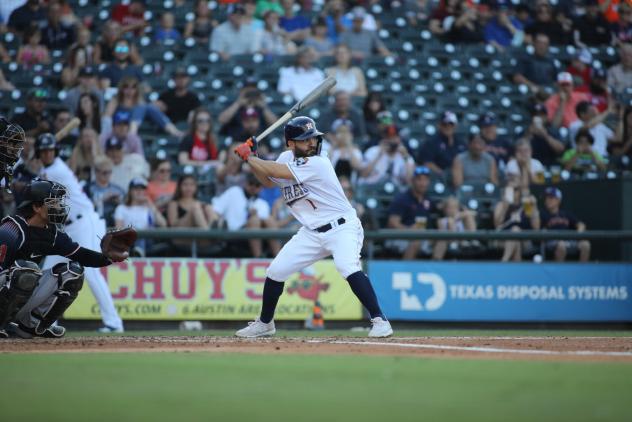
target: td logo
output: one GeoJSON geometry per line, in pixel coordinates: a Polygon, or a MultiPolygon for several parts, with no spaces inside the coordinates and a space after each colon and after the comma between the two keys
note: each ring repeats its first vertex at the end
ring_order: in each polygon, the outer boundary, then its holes
{"type": "Polygon", "coordinates": [[[430,285],[433,292],[431,296],[422,303],[418,296],[412,293],[413,287],[413,274],[409,272],[394,272],[392,275],[392,288],[395,290],[400,290],[400,309],[404,311],[436,311],[442,306],[446,298],[446,283],[437,273],[416,273],[416,281],[422,285],[430,285]]]}

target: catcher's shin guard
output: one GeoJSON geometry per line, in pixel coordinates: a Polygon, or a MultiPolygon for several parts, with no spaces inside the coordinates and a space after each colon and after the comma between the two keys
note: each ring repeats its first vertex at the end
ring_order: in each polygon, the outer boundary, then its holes
{"type": "Polygon", "coordinates": [[[82,287],[84,279],[84,269],[82,265],[74,261],[66,263],[62,263],[55,265],[52,269],[53,274],[57,275],[58,288],[54,293],[55,297],[50,306],[42,315],[33,315],[40,320],[38,324],[35,328],[35,334],[41,335],[58,319],[77,297],[82,287]]]}
{"type": "Polygon", "coordinates": [[[4,279],[5,284],[0,287],[0,329],[4,328],[9,321],[14,318],[18,310],[28,301],[38,284],[39,279],[42,273],[39,267],[33,262],[21,260],[17,260],[12,267],[0,275],[0,280],[4,279]]]}

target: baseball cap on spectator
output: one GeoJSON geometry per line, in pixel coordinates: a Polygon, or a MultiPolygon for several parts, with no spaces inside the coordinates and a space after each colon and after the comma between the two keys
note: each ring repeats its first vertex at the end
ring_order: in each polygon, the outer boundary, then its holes
{"type": "Polygon", "coordinates": [[[550,197],[554,197],[561,200],[562,198],[562,194],[561,190],[555,187],[551,186],[545,189],[545,196],[550,197]]]}
{"type": "Polygon", "coordinates": [[[114,114],[113,119],[113,123],[114,125],[123,123],[127,123],[127,125],[130,121],[130,113],[126,111],[120,110],[114,114]]]}
{"type": "Polygon", "coordinates": [[[417,166],[414,171],[414,177],[423,175],[429,177],[430,177],[431,173],[430,169],[428,167],[422,165],[418,166],[417,166]]]}
{"type": "Polygon", "coordinates": [[[557,76],[557,82],[560,84],[573,84],[573,76],[568,72],[560,72],[557,76]]]}
{"type": "Polygon", "coordinates": [[[188,74],[186,70],[186,68],[180,66],[175,69],[172,75],[174,78],[181,76],[188,76],[188,74]]]}
{"type": "Polygon", "coordinates": [[[30,90],[29,89],[27,96],[28,99],[32,99],[34,98],[42,101],[48,99],[48,93],[45,89],[39,88],[34,88],[30,90]]]}
{"type": "Polygon", "coordinates": [[[578,51],[577,57],[582,63],[587,64],[591,64],[593,59],[591,53],[588,49],[584,48],[578,51]]]}
{"type": "Polygon", "coordinates": [[[389,125],[393,124],[393,116],[391,112],[386,110],[379,112],[376,117],[379,123],[380,124],[385,125],[389,125]]]}
{"type": "Polygon", "coordinates": [[[135,177],[130,181],[129,185],[129,189],[136,188],[147,188],[148,184],[146,180],[144,178],[140,177],[135,177]]]}
{"type": "Polygon", "coordinates": [[[245,8],[240,4],[230,4],[227,8],[227,13],[228,15],[233,14],[239,14],[244,15],[245,13],[245,8]]]}
{"type": "Polygon", "coordinates": [[[256,108],[252,107],[248,107],[241,112],[241,117],[242,119],[251,118],[259,118],[259,113],[256,108]]]}
{"type": "Polygon", "coordinates": [[[105,143],[105,150],[118,149],[122,149],[123,145],[121,141],[116,138],[112,137],[108,139],[107,139],[105,143]]]}
{"type": "Polygon", "coordinates": [[[479,126],[481,127],[485,127],[495,125],[497,121],[496,116],[493,112],[486,112],[479,117],[479,126]]]}
{"type": "Polygon", "coordinates": [[[456,114],[451,111],[444,111],[441,116],[441,123],[447,123],[456,125],[458,123],[458,119],[456,115],[456,114]]]}
{"type": "Polygon", "coordinates": [[[344,126],[348,128],[349,130],[353,130],[353,124],[351,120],[342,118],[335,119],[331,126],[331,130],[332,132],[336,132],[340,127],[344,126]]]}
{"type": "Polygon", "coordinates": [[[92,77],[96,76],[96,74],[94,68],[90,66],[85,66],[81,68],[79,72],[79,77],[92,77]]]}
{"type": "Polygon", "coordinates": [[[355,6],[351,11],[351,13],[352,19],[356,20],[364,20],[366,13],[365,9],[361,6],[355,6]]]}

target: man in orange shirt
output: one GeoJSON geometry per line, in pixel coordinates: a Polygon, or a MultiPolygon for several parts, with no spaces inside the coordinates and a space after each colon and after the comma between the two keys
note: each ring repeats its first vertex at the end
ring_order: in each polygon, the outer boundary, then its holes
{"type": "Polygon", "coordinates": [[[582,101],[588,101],[587,94],[573,91],[573,78],[571,74],[567,72],[562,72],[557,75],[558,92],[549,97],[545,103],[548,119],[554,127],[564,127],[568,128],[571,123],[578,119],[575,110],[576,105],[582,101]]]}

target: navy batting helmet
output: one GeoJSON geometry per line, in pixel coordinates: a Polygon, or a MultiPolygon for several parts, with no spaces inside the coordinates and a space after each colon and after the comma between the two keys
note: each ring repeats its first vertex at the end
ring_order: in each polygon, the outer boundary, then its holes
{"type": "Polygon", "coordinates": [[[284,132],[287,147],[289,140],[301,141],[316,137],[318,141],[317,154],[320,154],[323,133],[318,130],[313,119],[305,116],[300,116],[292,119],[285,125],[284,132]]]}
{"type": "Polygon", "coordinates": [[[57,143],[55,137],[52,133],[44,133],[37,137],[34,145],[35,155],[36,158],[39,158],[40,151],[45,150],[55,149],[56,153],[58,152],[58,148],[57,143]]]}
{"type": "Polygon", "coordinates": [[[18,205],[18,209],[28,208],[33,204],[42,204],[48,206],[48,217],[49,223],[54,224],[58,229],[63,230],[66,219],[68,215],[69,208],[65,202],[67,195],[67,191],[65,187],[58,183],[46,180],[33,180],[26,188],[24,194],[24,200],[18,205]]]}

